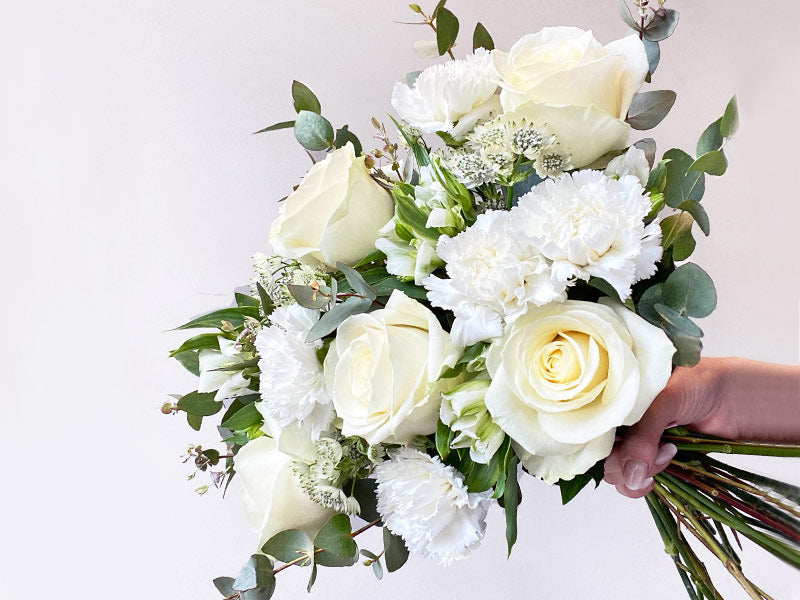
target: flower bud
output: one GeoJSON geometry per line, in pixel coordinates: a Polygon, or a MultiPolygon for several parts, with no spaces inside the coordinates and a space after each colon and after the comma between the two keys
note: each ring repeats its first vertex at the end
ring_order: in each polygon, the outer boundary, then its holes
{"type": "Polygon", "coordinates": [[[170,414],[173,412],[174,408],[173,404],[169,402],[167,402],[162,405],[161,409],[160,409],[163,414],[170,414]]]}
{"type": "Polygon", "coordinates": [[[419,14],[422,12],[421,8],[418,4],[412,3],[413,4],[409,4],[409,8],[415,13],[419,14]]]}

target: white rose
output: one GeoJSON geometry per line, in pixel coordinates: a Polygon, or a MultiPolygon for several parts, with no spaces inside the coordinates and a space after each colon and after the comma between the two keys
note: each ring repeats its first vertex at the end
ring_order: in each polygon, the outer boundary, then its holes
{"type": "Polygon", "coordinates": [[[644,81],[649,68],[643,44],[636,36],[629,36],[602,46],[590,32],[571,27],[554,27],[524,36],[514,44],[508,53],[493,51],[494,62],[501,78],[501,103],[505,113],[515,113],[529,122],[547,124],[559,143],[571,156],[572,165],[577,168],[587,165],[609,151],[624,148],[627,144],[631,129],[624,121],[633,98],[644,81]]]}
{"type": "Polygon", "coordinates": [[[337,416],[342,419],[342,432],[344,436],[359,435],[373,445],[383,442],[406,444],[416,435],[426,435],[435,432],[441,401],[441,388],[436,382],[443,369],[454,365],[460,351],[451,344],[450,337],[428,308],[399,291],[395,291],[383,309],[350,317],[340,325],[325,360],[324,369],[327,388],[332,397],[337,416]]]}
{"type": "Polygon", "coordinates": [[[241,483],[240,496],[244,513],[253,530],[259,533],[259,547],[278,532],[289,529],[299,529],[309,534],[312,538],[336,512],[314,502],[299,488],[291,467],[292,458],[279,450],[277,442],[270,437],[264,436],[251,441],[241,448],[234,459],[235,468],[241,483]]]}
{"type": "Polygon", "coordinates": [[[374,250],[374,243],[382,226],[393,217],[393,202],[389,193],[373,180],[365,165],[363,156],[356,159],[352,143],[348,144],[332,152],[323,160],[315,164],[304,177],[299,186],[281,205],[279,215],[270,229],[270,242],[276,253],[284,257],[297,259],[309,264],[334,269],[338,260],[351,266],[374,250]]]}
{"type": "Polygon", "coordinates": [[[606,302],[602,304],[580,301],[567,301],[533,308],[506,329],[504,336],[489,349],[486,363],[493,380],[484,400],[495,422],[516,442],[519,455],[529,472],[551,483],[583,473],[611,452],[617,426],[636,424],[669,379],[674,348],[664,332],[617,303],[606,302]]]}

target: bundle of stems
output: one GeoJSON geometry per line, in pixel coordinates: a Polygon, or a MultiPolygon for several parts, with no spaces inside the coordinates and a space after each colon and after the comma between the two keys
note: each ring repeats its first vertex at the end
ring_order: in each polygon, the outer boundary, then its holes
{"type": "Polygon", "coordinates": [[[720,462],[710,457],[709,453],[790,457],[800,457],[800,445],[791,445],[732,441],[694,433],[682,428],[673,428],[664,433],[662,440],[676,445],[679,451],[669,466],[655,477],[655,488],[645,499],[664,543],[666,553],[672,557],[690,600],[722,599],[705,566],[688,542],[689,536],[694,537],[720,561],[752,599],[773,600],[768,594],[749,579],[744,573],[741,560],[735,548],[742,549],[740,536],[745,537],[795,568],[800,569],[800,488],[720,462]]]}

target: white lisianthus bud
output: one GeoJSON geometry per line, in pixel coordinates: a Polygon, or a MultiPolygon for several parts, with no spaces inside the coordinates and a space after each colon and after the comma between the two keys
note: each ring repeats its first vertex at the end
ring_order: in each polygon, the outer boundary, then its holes
{"type": "Polygon", "coordinates": [[[470,551],[480,543],[485,531],[485,520],[492,492],[468,493],[461,474],[452,467],[444,465],[438,458],[433,458],[418,450],[403,448],[391,453],[391,458],[376,467],[373,473],[377,482],[377,508],[386,527],[393,533],[402,537],[411,552],[437,560],[443,565],[448,565],[457,560],[466,558],[470,551]]]}
{"type": "Polygon", "coordinates": [[[649,164],[645,152],[639,148],[631,146],[626,153],[615,158],[610,161],[605,170],[607,176],[619,179],[627,175],[632,175],[637,177],[643,188],[647,185],[650,173],[649,164]]]}
{"type": "Polygon", "coordinates": [[[298,187],[281,206],[279,215],[270,229],[270,241],[276,253],[284,257],[297,259],[311,265],[334,269],[338,261],[352,265],[372,252],[379,229],[393,216],[393,202],[388,192],[372,179],[364,163],[364,156],[356,158],[353,146],[349,143],[334,151],[311,168],[298,187]]]}
{"type": "Polygon", "coordinates": [[[486,393],[491,383],[490,379],[475,379],[461,384],[449,393],[442,394],[442,403],[440,411],[440,418],[455,434],[451,448],[469,448],[471,460],[478,463],[487,464],[502,444],[505,436],[501,428],[493,422],[484,401],[486,393]]]}
{"type": "Polygon", "coordinates": [[[218,339],[220,350],[204,349],[199,354],[199,362],[200,378],[198,384],[198,392],[205,393],[216,391],[215,400],[220,401],[246,393],[249,385],[249,379],[243,376],[240,370],[220,370],[228,367],[232,367],[252,359],[253,355],[247,352],[242,352],[234,340],[219,336],[218,339]]]}

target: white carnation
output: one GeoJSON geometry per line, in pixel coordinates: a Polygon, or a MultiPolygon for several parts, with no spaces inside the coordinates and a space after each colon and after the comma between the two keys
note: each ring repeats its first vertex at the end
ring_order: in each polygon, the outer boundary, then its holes
{"type": "Polygon", "coordinates": [[[657,220],[645,226],[644,220],[651,208],[650,201],[637,177],[628,174],[617,179],[609,177],[599,171],[585,170],[563,176],[557,180],[546,180],[521,197],[517,206],[510,213],[515,224],[552,264],[552,275],[556,286],[569,285],[577,279],[587,280],[592,276],[604,279],[614,287],[623,301],[630,296],[632,284],[655,273],[656,263],[662,256],[660,225],[657,220]]]}
{"type": "Polygon", "coordinates": [[[431,276],[422,281],[428,292],[428,298],[433,305],[453,311],[456,318],[450,333],[456,344],[466,347],[479,341],[501,336],[503,321],[509,322],[525,312],[529,304],[543,305],[555,300],[565,300],[565,284],[553,287],[549,263],[512,225],[509,211],[489,211],[479,216],[474,225],[453,238],[441,237],[437,246],[437,253],[446,263],[448,279],[431,276]]]}
{"type": "Polygon", "coordinates": [[[499,99],[495,94],[498,87],[498,75],[492,60],[491,52],[481,48],[464,59],[434,65],[421,72],[412,87],[400,82],[396,82],[392,96],[392,105],[404,121],[424,133],[446,131],[458,137],[470,130],[479,119],[485,118],[499,107],[499,99]]]}
{"type": "Polygon", "coordinates": [[[259,356],[261,402],[258,409],[273,420],[283,429],[293,424],[300,424],[310,429],[314,439],[318,439],[321,433],[327,429],[334,416],[329,394],[325,387],[323,371],[317,355],[321,342],[306,343],[305,339],[310,329],[319,319],[319,313],[294,304],[289,306],[277,308],[270,316],[271,326],[262,328],[256,338],[255,343],[259,356]]]}
{"type": "Polygon", "coordinates": [[[477,546],[483,537],[491,492],[469,493],[461,475],[453,467],[444,465],[441,461],[415,449],[404,448],[392,453],[391,459],[377,466],[373,472],[377,481],[377,508],[387,528],[395,534],[402,537],[410,551],[428,558],[436,559],[444,566],[467,556],[470,550],[477,546]]]}

